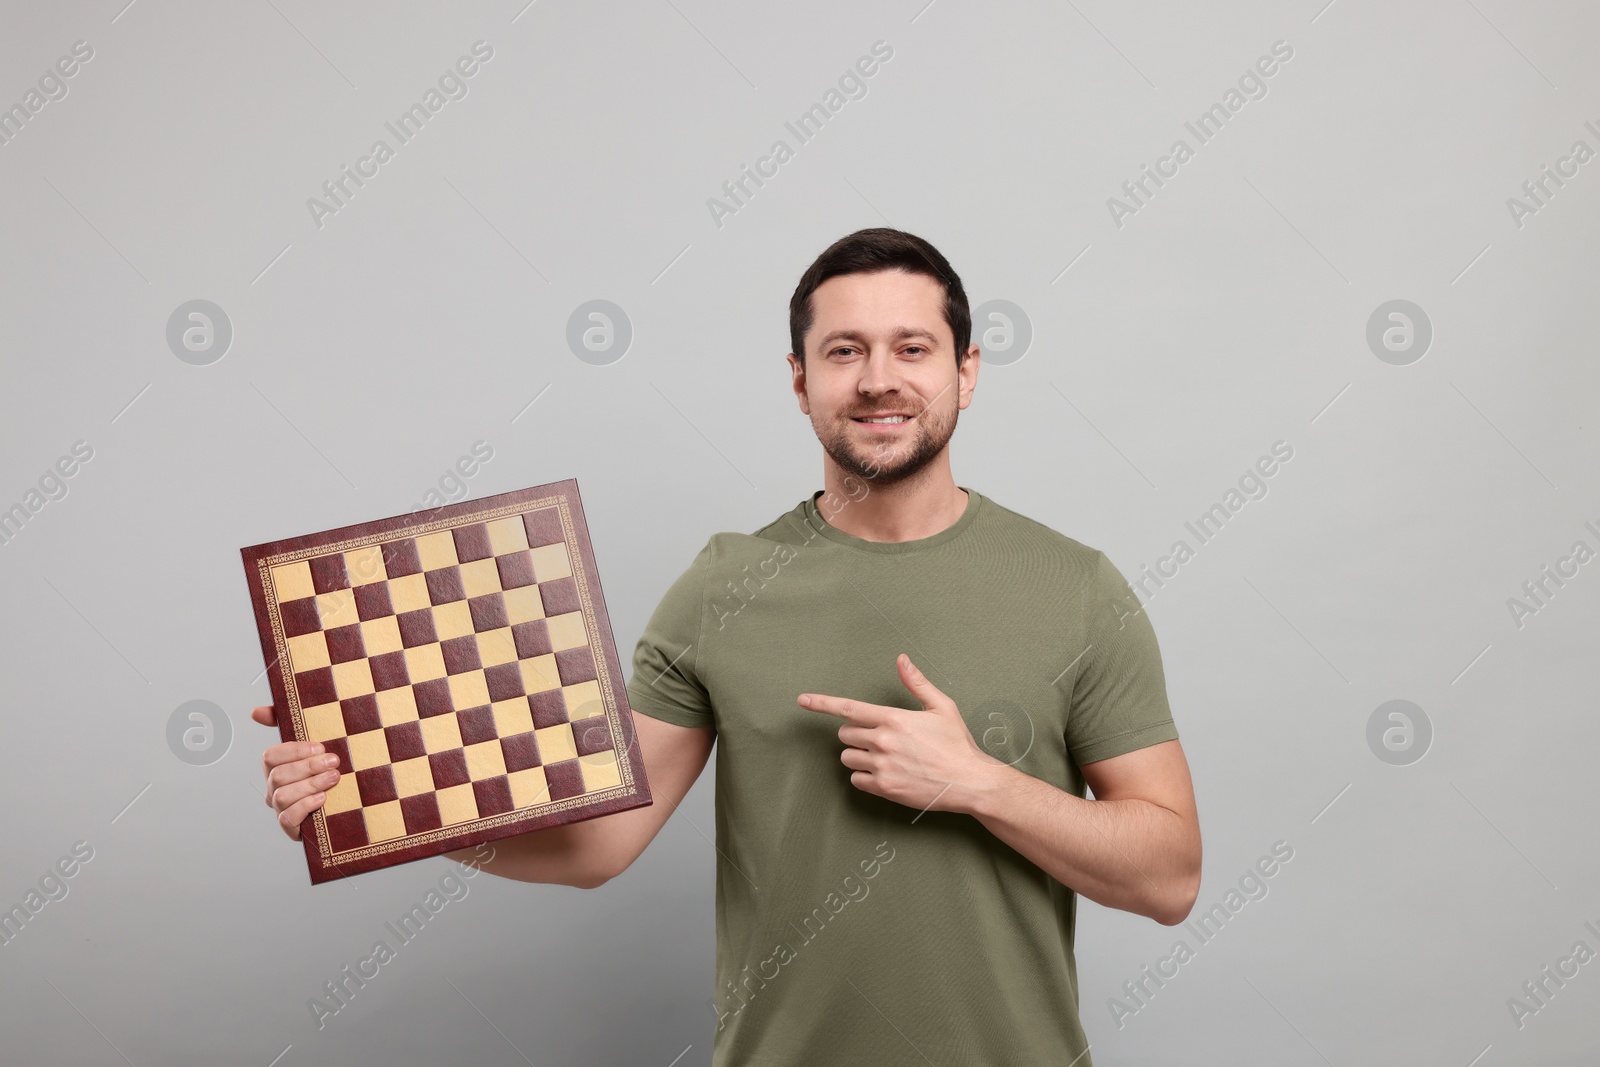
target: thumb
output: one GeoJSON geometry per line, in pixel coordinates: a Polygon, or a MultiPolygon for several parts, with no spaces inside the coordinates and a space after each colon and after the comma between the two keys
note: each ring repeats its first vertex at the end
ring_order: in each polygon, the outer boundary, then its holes
{"type": "Polygon", "coordinates": [[[925,710],[943,710],[949,707],[953,707],[953,703],[937,687],[933,685],[913,663],[908,656],[902,653],[897,658],[896,664],[902,681],[909,691],[922,702],[925,710]]]}

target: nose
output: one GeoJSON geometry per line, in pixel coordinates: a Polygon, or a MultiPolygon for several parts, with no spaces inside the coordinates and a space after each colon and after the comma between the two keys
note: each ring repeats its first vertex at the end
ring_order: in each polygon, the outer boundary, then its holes
{"type": "Polygon", "coordinates": [[[858,390],[863,394],[876,397],[886,392],[897,391],[900,385],[901,377],[892,349],[882,347],[869,350],[862,362],[861,376],[858,383],[858,390]]]}

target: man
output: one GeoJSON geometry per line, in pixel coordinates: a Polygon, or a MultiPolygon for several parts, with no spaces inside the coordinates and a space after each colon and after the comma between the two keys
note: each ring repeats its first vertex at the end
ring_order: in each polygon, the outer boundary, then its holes
{"type": "MultiPolygon", "coordinates": [[[[666,592],[636,646],[628,692],[656,804],[499,842],[484,870],[513,879],[594,887],[624,872],[687,794],[717,741],[715,1063],[721,1065],[1092,1064],[1080,1020],[1073,941],[1077,894],[1175,926],[1189,914],[1199,887],[1201,846],[1190,776],[1171,716],[1155,634],[1127,584],[1105,555],[953,482],[948,447],[960,411],[971,403],[980,360],[962,282],[937,250],[912,234],[876,227],[839,239],[804,274],[791,301],[791,384],[824,449],[824,488],[754,534],[716,533],[666,592]]],[[[267,749],[268,799],[291,838],[336,777],[305,744],[286,743],[267,749]]]]}

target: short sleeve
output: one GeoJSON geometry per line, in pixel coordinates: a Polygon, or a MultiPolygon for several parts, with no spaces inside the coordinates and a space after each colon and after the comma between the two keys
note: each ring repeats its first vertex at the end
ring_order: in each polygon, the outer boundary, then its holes
{"type": "Polygon", "coordinates": [[[693,563],[672,583],[656,607],[635,648],[627,691],[629,703],[635,711],[673,724],[690,727],[714,727],[714,716],[707,690],[698,676],[704,581],[712,546],[708,541],[693,563]]]}
{"type": "Polygon", "coordinates": [[[1178,737],[1168,700],[1158,643],[1148,616],[1124,578],[1104,554],[1097,552],[1093,571],[1082,601],[1082,631],[1087,645],[1074,678],[1066,729],[1066,747],[1078,766],[1119,755],[1178,737]]]}

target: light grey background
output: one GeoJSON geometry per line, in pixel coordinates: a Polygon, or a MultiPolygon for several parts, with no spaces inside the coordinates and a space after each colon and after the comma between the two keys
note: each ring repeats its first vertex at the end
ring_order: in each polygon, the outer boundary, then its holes
{"type": "Polygon", "coordinates": [[[1520,226],[1506,202],[1581,140],[1600,150],[1593,6],[1501,0],[1271,4],[805,4],[785,8],[706,2],[321,5],[295,0],[8,5],[0,38],[0,107],[18,102],[77,40],[95,54],[0,152],[4,375],[0,509],[13,506],[80,439],[95,453],[0,551],[6,692],[0,906],[16,905],[78,840],[95,854],[0,952],[7,1062],[91,1064],[708,1064],[712,1031],[712,770],[627,875],[594,893],[480,877],[319,1031],[306,1004],[450,870],[434,859],[316,889],[261,801],[259,752],[276,737],[247,716],[269,698],[238,547],[409,510],[478,439],[496,452],[466,488],[475,497],[569,477],[579,479],[619,647],[627,657],[657,599],[714,530],[754,530],[820,486],[820,448],[788,389],[786,302],[802,269],[833,239],[861,226],[895,225],[930,239],[952,260],[976,305],[999,298],[1024,309],[1034,336],[1023,358],[987,365],[952,445],[956,480],[1105,552],[1133,580],[1279,439],[1294,456],[1149,602],[1205,829],[1204,912],[1280,840],[1294,858],[1120,1028],[1107,1002],[1190,933],[1084,902],[1079,927],[1081,1008],[1098,1064],[1580,1064],[1599,1055],[1600,961],[1586,964],[1519,1028],[1506,1001],[1600,926],[1593,651],[1600,615],[1600,562],[1589,562],[1519,627],[1507,602],[1580,540],[1599,550],[1594,343],[1600,161],[1589,161],[1520,226]],[[494,56],[320,228],[306,204],[481,39],[494,56]],[[220,760],[192,767],[168,749],[168,717],[190,699],[224,707],[234,739],[220,760]],[[1433,725],[1425,758],[1396,767],[1368,748],[1368,717],[1389,699],[1414,701],[1433,725]],[[1367,347],[1368,316],[1395,298],[1423,308],[1434,338],[1420,361],[1393,366],[1367,347]],[[623,308],[634,336],[621,360],[595,366],[567,348],[568,316],[595,298],[623,308]],[[167,347],[168,316],[196,298],[223,308],[234,336],[221,360],[197,367],[167,347]],[[1207,145],[1184,130],[1279,40],[1294,54],[1207,145]],[[881,39],[894,53],[809,144],[785,130],[881,39]],[[1197,152],[1137,213],[1115,225],[1106,202],[1182,136],[1197,152]],[[719,226],[706,202],[782,137],[796,155],[719,226]]]}

